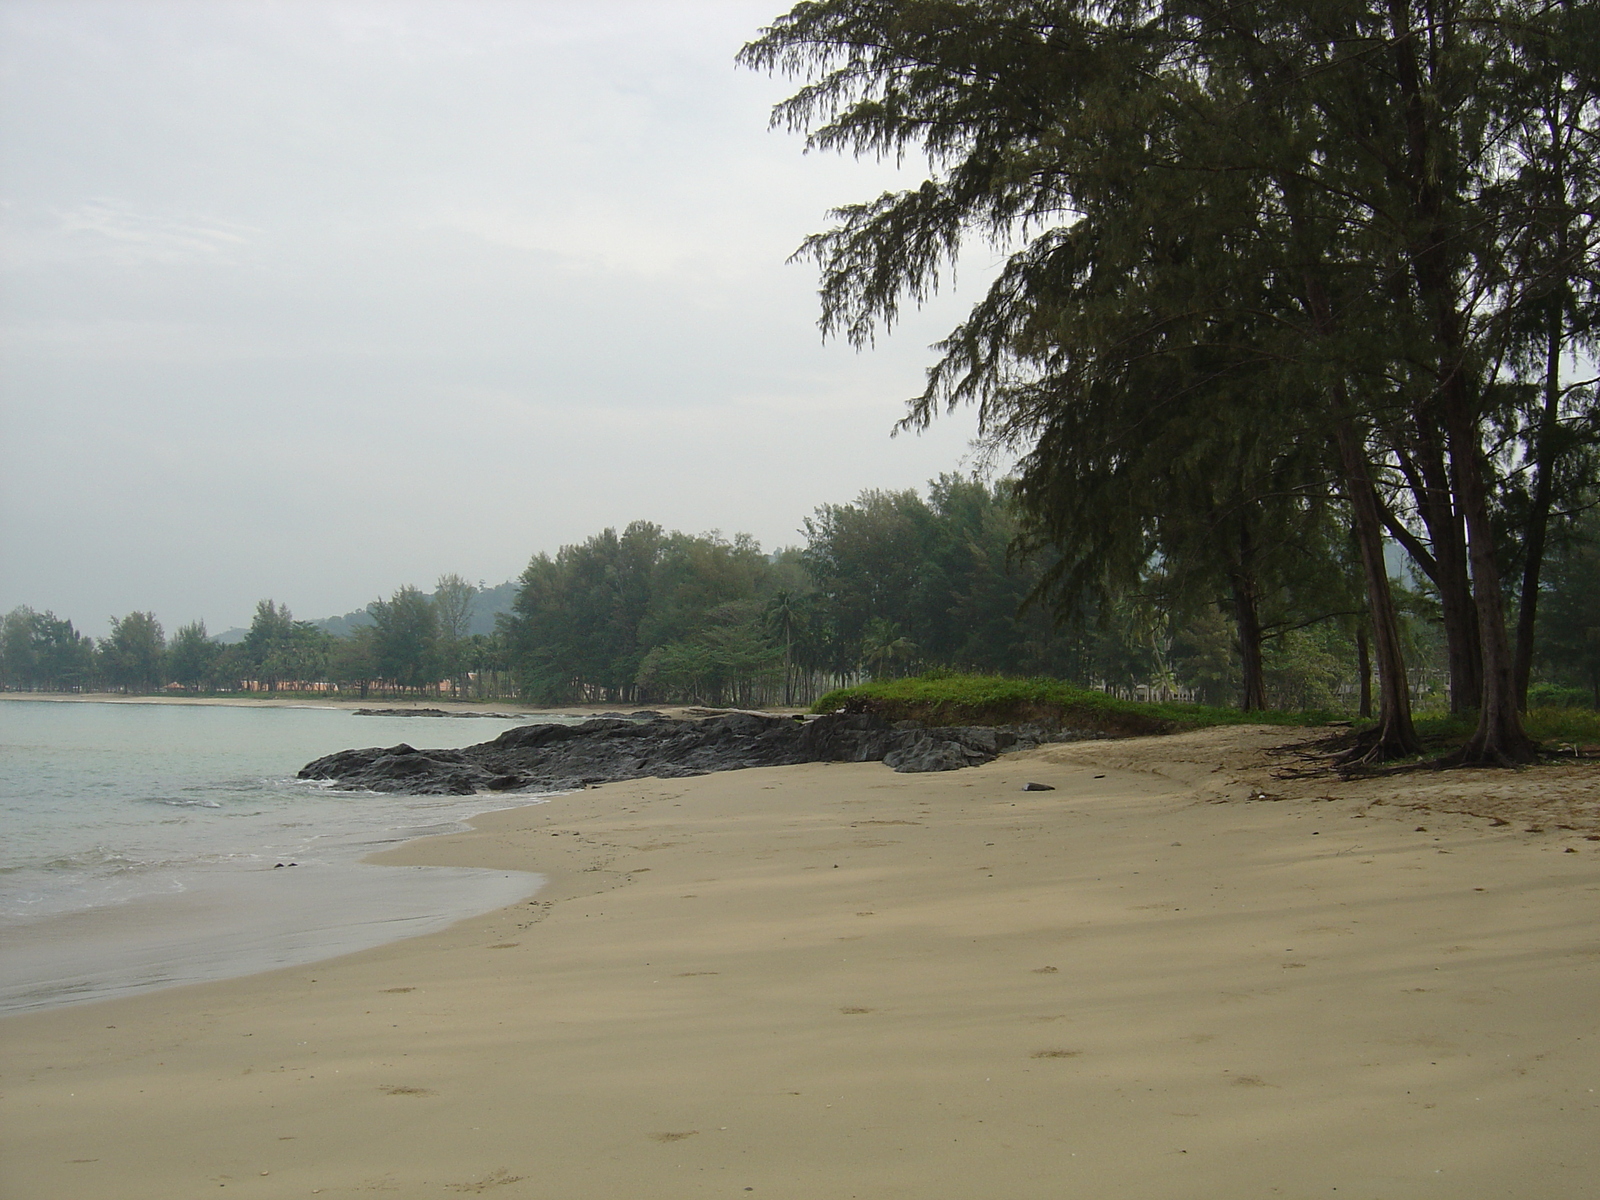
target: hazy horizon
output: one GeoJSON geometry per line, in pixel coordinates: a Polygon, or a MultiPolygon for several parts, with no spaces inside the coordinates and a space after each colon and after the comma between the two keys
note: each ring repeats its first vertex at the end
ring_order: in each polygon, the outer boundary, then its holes
{"type": "Polygon", "coordinates": [[[783,3],[407,3],[0,0],[0,228],[4,241],[0,368],[0,610],[27,603],[103,635],[108,616],[153,610],[168,629],[201,617],[214,632],[247,624],[257,600],[270,595],[304,617],[330,617],[451,571],[492,585],[519,575],[529,557],[639,518],[691,533],[749,532],[768,550],[798,542],[804,516],[870,488],[910,488],[964,464],[975,419],[961,412],[920,436],[888,436],[933,358],[927,347],[956,324],[972,291],[943,296],[865,354],[819,339],[814,266],[784,263],[805,235],[827,226],[826,210],[921,178],[886,166],[803,153],[799,137],[767,129],[768,109],[795,85],[734,68],[733,55],[783,3]]]}

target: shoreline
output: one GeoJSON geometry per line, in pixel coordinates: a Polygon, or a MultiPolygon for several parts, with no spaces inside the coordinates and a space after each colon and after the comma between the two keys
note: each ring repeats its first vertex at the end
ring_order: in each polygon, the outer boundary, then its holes
{"type": "MultiPolygon", "coordinates": [[[[628,706],[592,704],[540,706],[514,701],[464,701],[421,699],[280,698],[269,694],[241,695],[172,694],[168,695],[127,695],[116,693],[42,693],[0,691],[0,702],[92,703],[255,707],[321,708],[350,711],[369,709],[396,710],[443,710],[446,718],[456,716],[556,716],[591,717],[607,712],[632,711],[628,706]]],[[[749,710],[687,705],[647,706],[663,715],[693,717],[749,710]]],[[[790,715],[808,710],[793,706],[759,710],[766,715],[790,715]]]]}
{"type": "Polygon", "coordinates": [[[535,896],[544,884],[538,872],[419,866],[407,871],[377,870],[367,856],[354,863],[301,869],[292,877],[267,867],[207,877],[177,892],[145,894],[91,908],[52,913],[6,926],[0,961],[0,1020],[16,1015],[49,1012],[194,985],[247,978],[283,968],[299,968],[433,932],[535,896]]]}
{"type": "Polygon", "coordinates": [[[1600,1160],[1592,1135],[1600,1077],[1600,937],[1600,770],[1579,766],[1338,782],[1273,780],[1285,731],[1245,727],[1150,739],[1047,746],[964,771],[903,777],[875,764],[814,764],[602,785],[544,805],[482,814],[469,831],[413,841],[373,857],[381,863],[540,871],[548,882],[532,899],[405,941],[299,968],[0,1019],[7,1077],[4,1196],[136,1200],[218,1189],[264,1197],[379,1189],[410,1197],[450,1190],[506,1196],[1030,1197],[1238,1197],[1343,1194],[1395,1197],[1586,1196],[1600,1160]]]}
{"type": "Polygon", "coordinates": [[[1,710],[8,835],[0,900],[0,1013],[35,1011],[192,982],[222,979],[316,961],[430,931],[527,896],[540,885],[537,874],[446,870],[398,872],[361,863],[366,854],[412,839],[461,828],[466,817],[512,805],[548,803],[550,792],[429,798],[342,794],[290,778],[299,764],[329,748],[360,739],[392,744],[408,739],[455,747],[543,717],[437,722],[353,717],[346,709],[20,704],[1,710]],[[62,754],[85,754],[88,767],[67,769],[62,754]]]}

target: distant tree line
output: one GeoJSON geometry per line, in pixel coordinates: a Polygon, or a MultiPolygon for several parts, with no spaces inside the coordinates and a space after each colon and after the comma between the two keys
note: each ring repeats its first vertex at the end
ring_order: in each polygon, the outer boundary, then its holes
{"type": "MultiPolygon", "coordinates": [[[[832,687],[938,669],[1059,678],[1131,697],[1184,698],[1219,705],[1372,712],[1374,675],[1361,564],[1348,532],[1348,514],[1333,500],[1309,505],[1252,546],[1247,603],[1240,603],[1240,571],[1215,570],[1214,558],[1174,539],[1153,548],[1121,575],[1071,581],[1049,546],[1027,548],[1026,527],[1011,487],[946,474],[919,493],[868,491],[853,504],[821,506],[804,524],[805,544],[767,557],[745,538],[691,537],[640,522],[532,560],[511,614],[502,620],[510,662],[524,696],[548,703],[579,701],[636,704],[671,700],[745,704],[807,701],[832,687]]],[[[1536,699],[1600,700],[1600,513],[1586,508],[1563,524],[1542,585],[1536,699]]],[[[1426,575],[1391,579],[1409,694],[1418,703],[1445,706],[1451,703],[1449,659],[1438,594],[1426,575]]]]}
{"type": "MultiPolygon", "coordinates": [[[[1058,678],[1136,698],[1182,698],[1220,705],[1371,712],[1373,669],[1362,575],[1345,514],[1335,501],[1303,505],[1291,521],[1256,524],[1247,603],[1240,601],[1240,570],[1217,570],[1209,557],[1170,537],[1119,575],[1074,581],[1047,546],[1024,555],[1026,527],[1011,485],[946,474],[919,492],[867,491],[853,503],[823,505],[804,524],[804,544],[767,554],[748,536],[688,535],[640,521],[532,559],[494,634],[468,633],[476,587],[457,575],[443,576],[431,595],[409,585],[367,607],[368,622],[336,637],[270,599],[260,601],[243,641],[223,646],[198,622],[180,627],[169,640],[152,613],[128,613],[98,642],[52,614],[19,607],[0,625],[0,684],[11,689],[51,691],[332,691],[347,695],[525,699],[543,703],[761,705],[806,703],[833,687],[939,669],[1058,678]]],[[[1600,703],[1600,510],[1582,508],[1557,525],[1542,575],[1534,700],[1600,703]]],[[[1391,579],[1410,699],[1442,707],[1451,701],[1449,649],[1437,591],[1424,574],[1391,579]]]]}
{"type": "Polygon", "coordinates": [[[182,626],[169,638],[152,612],[136,613],[112,619],[109,635],[97,641],[76,631],[71,621],[20,606],[0,620],[0,687],[29,691],[153,693],[157,691],[220,692],[341,691],[361,696],[442,693],[486,698],[513,695],[500,635],[468,634],[470,607],[478,588],[457,575],[445,575],[431,596],[410,585],[367,607],[371,622],[338,637],[312,622],[295,619],[288,605],[261,599],[243,640],[225,645],[209,635],[204,620],[182,626]]]}

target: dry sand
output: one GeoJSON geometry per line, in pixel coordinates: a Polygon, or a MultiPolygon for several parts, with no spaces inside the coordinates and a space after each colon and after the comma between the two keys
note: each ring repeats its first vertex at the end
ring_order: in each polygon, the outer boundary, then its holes
{"type": "Polygon", "coordinates": [[[1282,731],[1249,729],[1047,748],[948,775],[898,776],[877,764],[815,765],[611,785],[476,821],[475,831],[402,846],[388,861],[539,869],[551,883],[531,901],[413,940],[303,968],[0,1020],[6,1084],[0,1194],[11,1200],[475,1194],[568,1200],[699,1197],[868,1198],[1591,1198],[1600,1188],[1600,840],[1600,773],[1593,766],[1366,781],[1280,780],[1282,731]]]}

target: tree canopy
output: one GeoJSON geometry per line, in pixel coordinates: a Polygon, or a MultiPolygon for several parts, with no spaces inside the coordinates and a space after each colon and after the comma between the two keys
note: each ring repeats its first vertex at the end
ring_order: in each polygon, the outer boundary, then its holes
{"type": "MultiPolygon", "coordinates": [[[[835,210],[837,224],[802,245],[821,268],[822,328],[862,345],[935,290],[967,244],[986,241],[1007,255],[989,291],[944,342],[906,421],[920,426],[945,407],[973,402],[987,435],[1022,451],[1017,493],[1032,544],[1057,547],[1064,602],[1094,577],[1141,568],[1180,532],[1192,558],[1237,575],[1238,515],[1261,514],[1281,533],[1335,502],[1357,551],[1383,693],[1374,753],[1414,750],[1398,622],[1382,550],[1386,531],[1402,539],[1438,587],[1452,652],[1453,694],[1480,712],[1466,761],[1510,761],[1527,755],[1504,591],[1510,544],[1542,532],[1566,451],[1596,427],[1593,390],[1561,376],[1575,349],[1593,348],[1596,94],[1600,18],[1592,5],[1487,0],[1113,4],[1052,0],[820,0],[795,6],[742,51],[743,63],[804,78],[773,121],[806,132],[809,146],[861,155],[924,156],[930,170],[920,185],[835,210]],[[1515,530],[1503,477],[1516,468],[1536,481],[1515,530]],[[1196,525],[1216,535],[1209,544],[1187,536],[1196,525]],[[1543,405],[1523,386],[1544,382],[1543,405]]],[[[1537,558],[1524,606],[1537,603],[1537,558]]]]}

